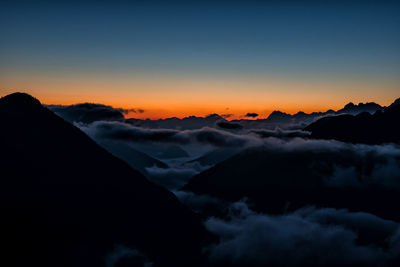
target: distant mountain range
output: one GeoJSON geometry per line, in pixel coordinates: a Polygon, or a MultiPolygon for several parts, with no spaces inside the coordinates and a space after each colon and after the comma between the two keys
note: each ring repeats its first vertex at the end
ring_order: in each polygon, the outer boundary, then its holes
{"type": "Polygon", "coordinates": [[[307,113],[300,111],[297,113],[292,115],[279,111],[274,111],[265,119],[258,119],[254,121],[248,120],[234,120],[230,122],[239,122],[244,123],[246,128],[251,128],[250,124],[251,125],[256,123],[255,122],[268,124],[289,125],[306,125],[322,117],[343,114],[351,114],[355,115],[363,112],[374,113],[379,110],[383,110],[385,108],[377,104],[372,102],[364,103],[360,103],[356,105],[350,102],[341,109],[337,110],[338,111],[330,110],[323,112],[317,112],[307,113]]]}
{"type": "Polygon", "coordinates": [[[21,93],[16,93],[0,98],[0,120],[2,127],[0,133],[1,158],[0,162],[1,178],[0,197],[2,215],[1,226],[2,262],[8,262],[7,266],[105,266],[105,259],[119,246],[125,246],[129,251],[136,250],[156,266],[194,266],[200,262],[201,249],[210,238],[200,221],[168,191],[150,182],[141,174],[103,149],[77,128],[56,115],[31,96],[21,93]]]}
{"type": "Polygon", "coordinates": [[[125,110],[99,104],[94,104],[86,103],[68,106],[60,106],[54,105],[48,106],[49,109],[70,122],[76,122],[89,123],[100,120],[111,121],[124,121],[134,126],[147,128],[174,129],[184,130],[187,129],[197,129],[205,127],[213,127],[228,130],[240,130],[244,128],[248,129],[255,128],[273,128],[278,125],[284,128],[296,127],[299,129],[322,117],[331,115],[348,114],[356,115],[363,112],[368,112],[372,114],[379,110],[385,109],[377,103],[370,102],[368,103],[360,103],[357,105],[350,103],[346,105],[341,109],[336,111],[332,110],[321,112],[305,113],[301,111],[293,115],[278,111],[273,111],[267,118],[254,120],[244,119],[228,121],[225,116],[215,114],[211,114],[205,117],[201,117],[191,116],[180,119],[175,117],[164,119],[153,120],[147,119],[128,119],[124,120],[124,116],[125,110]]]}
{"type": "Polygon", "coordinates": [[[400,98],[383,110],[379,110],[373,114],[366,112],[361,113],[357,115],[345,115],[333,116],[322,118],[308,126],[303,130],[311,132],[311,138],[324,139],[333,139],[345,142],[359,143],[376,144],[387,143],[392,142],[396,143],[400,142],[400,98]]]}
{"type": "Polygon", "coordinates": [[[201,128],[206,126],[211,127],[220,128],[228,130],[235,130],[257,128],[273,128],[280,125],[282,128],[291,127],[295,127],[300,128],[305,126],[322,117],[341,114],[351,114],[355,115],[364,112],[374,113],[374,112],[385,109],[378,104],[371,102],[368,103],[360,103],[357,105],[350,103],[343,108],[337,111],[331,110],[324,112],[305,113],[301,111],[293,115],[288,114],[280,111],[274,111],[265,119],[258,119],[254,120],[244,119],[227,121],[224,117],[217,114],[212,114],[203,118],[192,116],[181,119],[177,118],[173,118],[154,120],[130,119],[125,121],[137,127],[156,128],[191,129],[201,128]]]}

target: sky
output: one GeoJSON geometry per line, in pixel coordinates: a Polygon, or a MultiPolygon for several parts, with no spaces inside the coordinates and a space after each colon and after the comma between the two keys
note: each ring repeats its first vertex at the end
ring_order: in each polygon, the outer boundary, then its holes
{"type": "Polygon", "coordinates": [[[28,92],[46,104],[70,104],[86,102],[101,103],[123,108],[140,108],[146,112],[129,116],[148,118],[182,117],[192,115],[203,116],[211,113],[234,114],[233,118],[239,118],[250,111],[265,117],[275,109],[291,113],[301,110],[307,112],[342,108],[346,103],[373,101],[386,106],[400,96],[400,3],[396,1],[284,1],[113,1],[0,1],[0,96],[17,91],[28,92]]]}

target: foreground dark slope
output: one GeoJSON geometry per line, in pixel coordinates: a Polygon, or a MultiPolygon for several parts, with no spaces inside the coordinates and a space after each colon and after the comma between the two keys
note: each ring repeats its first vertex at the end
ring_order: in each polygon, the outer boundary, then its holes
{"type": "Polygon", "coordinates": [[[112,251],[114,245],[122,245],[139,250],[150,258],[156,265],[177,266],[192,266],[199,255],[207,235],[200,222],[185,208],[180,204],[173,194],[148,181],[138,172],[104,150],[78,129],[57,116],[41,105],[39,101],[26,94],[16,93],[0,99],[1,192],[1,240],[4,254],[0,261],[11,261],[7,266],[103,266],[106,254],[112,251]]]}
{"type": "MultiPolygon", "coordinates": [[[[181,190],[209,195],[230,201],[237,201],[245,197],[249,200],[251,207],[257,211],[277,214],[310,205],[320,207],[345,208],[354,211],[362,211],[369,212],[388,219],[400,220],[400,215],[392,204],[400,202],[400,194],[396,189],[372,183],[364,186],[349,186],[337,187],[328,185],[325,180],[334,174],[335,168],[353,168],[359,175],[358,179],[369,176],[376,164],[385,164],[386,159],[372,153],[365,157],[360,157],[354,150],[344,149],[333,151],[311,150],[281,150],[275,148],[261,147],[248,149],[217,165],[195,176],[181,190]]],[[[393,158],[399,166],[400,158],[393,158]]],[[[392,173],[393,177],[399,177],[399,173],[392,173]]]]}
{"type": "Polygon", "coordinates": [[[372,115],[369,113],[362,113],[355,116],[351,115],[343,115],[323,118],[307,126],[304,130],[311,132],[311,137],[321,139],[333,139],[348,142],[358,143],[377,144],[392,142],[400,142],[400,99],[398,99],[383,111],[377,111],[372,115]]]}

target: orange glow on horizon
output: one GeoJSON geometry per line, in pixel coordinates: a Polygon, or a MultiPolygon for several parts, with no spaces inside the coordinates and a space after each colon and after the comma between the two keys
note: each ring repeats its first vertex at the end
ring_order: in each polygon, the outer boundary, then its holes
{"type": "Polygon", "coordinates": [[[175,117],[181,118],[191,116],[203,117],[209,114],[216,113],[220,115],[233,114],[228,119],[242,119],[246,113],[250,112],[259,114],[258,118],[266,118],[272,111],[277,110],[291,114],[302,111],[307,113],[325,111],[329,109],[338,110],[350,101],[356,104],[360,102],[375,102],[384,106],[391,104],[399,95],[399,80],[375,80],[357,79],[343,80],[322,78],[318,79],[300,79],[281,77],[254,79],[239,77],[181,77],[140,75],[142,76],[101,77],[86,75],[71,75],[67,74],[51,75],[35,74],[20,76],[14,73],[1,73],[0,78],[0,97],[17,91],[29,93],[45,104],[69,105],[86,102],[104,104],[119,108],[132,109],[143,109],[145,113],[129,113],[127,118],[153,119],[175,117]]]}

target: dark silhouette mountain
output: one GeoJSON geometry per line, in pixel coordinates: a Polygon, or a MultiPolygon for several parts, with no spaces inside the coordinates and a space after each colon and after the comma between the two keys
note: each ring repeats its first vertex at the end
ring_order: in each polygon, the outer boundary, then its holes
{"type": "Polygon", "coordinates": [[[351,102],[350,102],[342,109],[336,111],[336,114],[340,114],[344,113],[349,114],[356,115],[360,113],[367,112],[371,114],[372,114],[379,110],[383,110],[385,108],[373,102],[361,103],[360,103],[357,105],[356,105],[351,102]]]}
{"type": "Polygon", "coordinates": [[[276,123],[284,121],[288,121],[291,120],[292,116],[292,115],[276,110],[275,110],[268,116],[267,120],[272,123],[276,123]]]}
{"type": "Polygon", "coordinates": [[[344,115],[328,117],[323,118],[307,126],[304,130],[311,132],[311,137],[321,139],[334,139],[346,142],[358,143],[377,144],[391,142],[400,142],[400,109],[399,98],[393,104],[381,111],[377,111],[372,115],[366,112],[359,114],[355,116],[351,115],[344,115]]]}
{"type": "Polygon", "coordinates": [[[145,177],[122,161],[103,149],[77,128],[62,119],[41,105],[39,101],[26,94],[16,93],[0,98],[0,119],[1,125],[0,138],[1,158],[0,162],[1,178],[1,225],[2,261],[7,266],[104,266],[106,255],[113,251],[115,245],[123,245],[129,248],[138,250],[157,266],[193,266],[198,262],[202,247],[209,236],[197,218],[181,204],[172,193],[148,181],[145,177]]]}
{"type": "MultiPolygon", "coordinates": [[[[393,203],[400,202],[400,195],[396,188],[382,186],[373,181],[362,186],[352,185],[350,181],[343,180],[350,186],[331,186],[327,181],[327,177],[332,177],[338,167],[354,170],[357,174],[356,184],[372,174],[373,167],[388,160],[372,154],[367,157],[362,157],[354,151],[347,149],[332,151],[313,150],[303,151],[269,149],[265,147],[246,149],[236,155],[193,177],[181,190],[213,196],[228,201],[238,201],[246,197],[254,210],[261,212],[280,213],[293,210],[310,205],[321,207],[346,208],[355,211],[366,211],[389,219],[400,219],[400,215],[393,208],[393,203]]],[[[400,158],[393,159],[400,165],[400,158]]]]}
{"type": "Polygon", "coordinates": [[[393,108],[400,105],[400,98],[399,98],[395,100],[388,108],[393,108]]]}
{"type": "Polygon", "coordinates": [[[377,104],[372,102],[364,103],[360,103],[356,105],[350,102],[341,109],[337,110],[338,111],[330,110],[323,112],[317,112],[307,113],[300,111],[297,113],[292,115],[279,111],[273,111],[266,120],[271,123],[275,123],[279,124],[286,123],[286,124],[290,123],[294,124],[303,123],[308,124],[321,117],[324,117],[332,115],[345,114],[349,114],[356,115],[365,112],[371,113],[372,114],[379,110],[383,110],[385,108],[377,104]]]}

